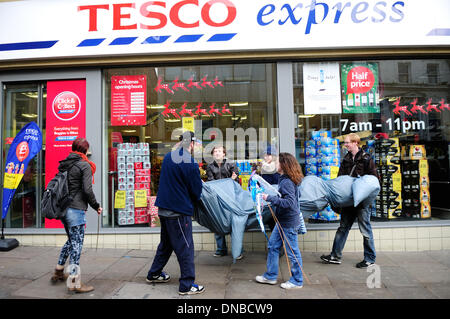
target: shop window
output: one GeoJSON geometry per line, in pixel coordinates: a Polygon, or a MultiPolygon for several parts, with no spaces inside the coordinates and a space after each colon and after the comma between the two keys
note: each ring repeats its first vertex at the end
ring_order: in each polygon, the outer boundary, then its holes
{"type": "Polygon", "coordinates": [[[409,63],[400,62],[396,65],[398,65],[398,77],[399,83],[410,83],[410,70],[411,64],[409,63]]]}
{"type": "MultiPolygon", "coordinates": [[[[317,175],[325,179],[335,178],[337,169],[345,153],[342,143],[345,135],[352,132],[360,135],[362,148],[371,154],[377,165],[381,180],[381,193],[371,207],[372,220],[415,220],[435,218],[448,218],[450,207],[447,197],[450,190],[449,156],[450,126],[450,77],[449,60],[392,60],[308,63],[293,63],[294,112],[298,120],[298,124],[295,130],[296,148],[296,155],[306,175],[317,175]],[[315,139],[320,139],[320,135],[331,138],[338,146],[331,154],[324,157],[321,149],[307,149],[313,145],[317,146],[315,139]]],[[[329,222],[339,220],[339,216],[329,208],[307,217],[310,222],[329,222]]]]}
{"type": "Polygon", "coordinates": [[[433,84],[438,84],[439,82],[439,64],[433,63],[428,63],[427,65],[427,69],[428,83],[433,84]]]}
{"type": "Polygon", "coordinates": [[[31,121],[36,122],[41,129],[43,136],[43,144],[42,149],[29,163],[11,201],[7,215],[3,221],[6,228],[39,228],[44,226],[44,218],[40,213],[40,200],[44,189],[45,169],[45,123],[46,89],[44,84],[40,83],[30,83],[26,84],[7,84],[4,88],[4,97],[2,113],[3,120],[2,127],[3,133],[2,150],[4,155],[1,164],[4,168],[6,164],[5,161],[12,142],[21,129],[31,121]]]}
{"type": "Polygon", "coordinates": [[[241,178],[245,179],[251,171],[251,163],[257,163],[261,158],[262,147],[255,150],[251,142],[251,133],[255,131],[257,141],[266,141],[263,148],[267,148],[268,141],[277,143],[276,125],[277,121],[275,65],[271,64],[232,64],[228,65],[190,65],[162,67],[121,68],[104,70],[106,131],[108,138],[108,188],[108,218],[103,220],[103,227],[158,227],[157,208],[153,205],[158,189],[160,171],[163,157],[177,145],[179,137],[184,130],[193,130],[202,141],[202,148],[195,150],[195,157],[200,164],[201,177],[206,180],[206,165],[211,156],[208,146],[221,141],[227,146],[227,158],[241,163],[241,178]],[[148,204],[144,207],[137,207],[133,197],[137,190],[145,190],[148,204]],[[125,203],[117,208],[117,190],[125,190],[125,203]],[[244,141],[242,144],[236,135],[244,132],[244,141]],[[133,102],[128,100],[132,91],[133,102]],[[228,132],[235,133],[230,136],[228,132]]]}

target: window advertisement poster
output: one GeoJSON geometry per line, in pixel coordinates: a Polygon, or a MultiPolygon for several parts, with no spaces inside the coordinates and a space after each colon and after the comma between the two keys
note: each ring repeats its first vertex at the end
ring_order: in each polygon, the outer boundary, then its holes
{"type": "Polygon", "coordinates": [[[146,85],[147,81],[145,75],[135,75],[131,76],[111,76],[111,126],[123,126],[146,125],[146,85]]]}
{"type": "Polygon", "coordinates": [[[303,66],[304,101],[304,114],[341,114],[341,93],[339,73],[339,63],[305,63],[303,66]]]}
{"type": "Polygon", "coordinates": [[[343,98],[342,104],[343,106],[343,113],[380,113],[379,100],[379,78],[378,63],[343,63],[341,66],[341,74],[343,98]]]}
{"type": "MultiPolygon", "coordinates": [[[[45,170],[45,185],[47,186],[50,181],[58,172],[59,161],[65,159],[70,153],[73,141],[77,138],[86,138],[86,80],[68,80],[66,81],[47,81],[46,129],[45,170]]],[[[45,228],[62,228],[63,226],[59,220],[45,219],[45,228]]]]}

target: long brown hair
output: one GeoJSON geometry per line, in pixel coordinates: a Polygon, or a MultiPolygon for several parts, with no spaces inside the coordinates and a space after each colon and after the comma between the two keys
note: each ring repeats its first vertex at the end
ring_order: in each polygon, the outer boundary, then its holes
{"type": "Polygon", "coordinates": [[[301,182],[304,176],[301,167],[294,156],[293,155],[289,153],[284,152],[279,154],[279,164],[284,174],[288,175],[288,176],[294,184],[299,185],[301,182]]]}

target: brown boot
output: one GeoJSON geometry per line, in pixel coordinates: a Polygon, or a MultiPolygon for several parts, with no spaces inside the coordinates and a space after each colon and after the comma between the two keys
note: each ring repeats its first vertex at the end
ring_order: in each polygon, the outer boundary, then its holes
{"type": "Polygon", "coordinates": [[[90,292],[94,290],[94,288],[93,286],[89,286],[82,283],[81,283],[79,287],[71,288],[69,288],[69,291],[77,293],[85,293],[90,292]]]}
{"type": "Polygon", "coordinates": [[[71,292],[79,293],[83,293],[90,292],[94,290],[94,286],[88,286],[82,283],[81,282],[81,276],[79,275],[70,275],[67,281],[68,290],[71,292]]]}
{"type": "Polygon", "coordinates": [[[50,279],[52,283],[56,283],[60,281],[65,281],[68,277],[69,275],[64,273],[64,269],[58,270],[59,269],[55,269],[54,273],[50,279]]]}

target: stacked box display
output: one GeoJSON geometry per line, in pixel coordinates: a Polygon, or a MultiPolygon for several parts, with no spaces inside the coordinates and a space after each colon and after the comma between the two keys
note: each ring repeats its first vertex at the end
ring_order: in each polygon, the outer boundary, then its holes
{"type": "Polygon", "coordinates": [[[125,209],[118,210],[117,220],[119,225],[127,225],[149,223],[150,183],[151,179],[150,170],[150,152],[148,143],[124,143],[118,145],[117,161],[118,169],[118,190],[122,190],[127,191],[125,209]],[[134,190],[147,189],[147,207],[134,207],[134,190]]]}
{"type": "Polygon", "coordinates": [[[406,212],[404,217],[417,218],[430,218],[431,216],[428,169],[428,163],[426,157],[425,149],[424,145],[410,145],[410,148],[405,147],[403,164],[402,167],[402,174],[404,179],[403,194],[403,203],[406,212]]]}
{"type": "Polygon", "coordinates": [[[376,200],[376,217],[384,219],[392,219],[402,216],[402,176],[400,166],[400,150],[398,138],[391,138],[387,139],[375,140],[375,161],[380,179],[381,188],[376,200]]]}
{"type": "MultiPolygon", "coordinates": [[[[312,131],[312,139],[305,141],[305,156],[306,162],[304,175],[315,175],[320,177],[325,180],[331,179],[332,167],[340,167],[340,153],[339,140],[332,138],[331,131],[312,131]]],[[[340,219],[340,216],[333,211],[329,205],[325,209],[310,216],[309,221],[320,221],[325,222],[336,221],[340,219]]]]}

